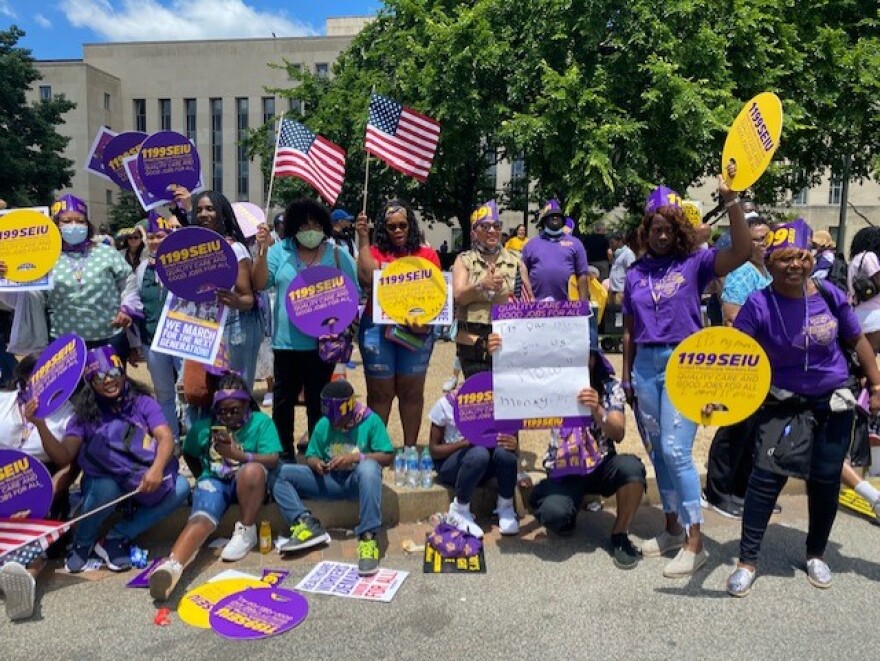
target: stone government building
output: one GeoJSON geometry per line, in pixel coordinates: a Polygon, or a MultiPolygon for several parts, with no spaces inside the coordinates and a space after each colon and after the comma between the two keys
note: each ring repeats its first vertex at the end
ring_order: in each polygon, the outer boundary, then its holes
{"type": "MultiPolygon", "coordinates": [[[[42,77],[29,92],[30,101],[62,94],[78,105],[66,115],[58,131],[72,138],[64,154],[76,164],[71,189],[86,200],[94,223],[106,222],[109,208],[119,193],[116,185],[81,170],[93,139],[102,124],[116,131],[140,130],[150,133],[160,130],[175,130],[194,140],[200,155],[205,186],[221,191],[232,201],[250,201],[264,207],[266,182],[257,161],[250,161],[238,142],[245,129],[256,128],[281,112],[300,111],[297,101],[267,95],[265,88],[293,86],[285,70],[268,67],[268,63],[282,64],[285,59],[320,76],[328,76],[333,62],[371,18],[367,17],[327,18],[325,36],[304,37],[84,44],[82,60],[41,60],[36,63],[42,77]]],[[[793,194],[789,211],[800,214],[816,229],[829,229],[836,237],[842,185],[826,177],[819,186],[793,194]]],[[[874,181],[849,185],[849,201],[874,223],[880,224],[880,185],[874,181]]],[[[509,180],[524,174],[523,161],[500,162],[488,172],[500,195],[509,180]]],[[[445,239],[455,246],[460,230],[440,224],[425,229],[427,240],[436,248],[445,239]]],[[[704,210],[712,207],[711,193],[715,183],[692,188],[689,196],[701,202],[704,210]]],[[[846,226],[846,243],[866,223],[849,208],[846,226]]],[[[511,230],[524,219],[522,212],[502,212],[505,229],[511,230]]],[[[607,216],[607,225],[613,227],[620,213],[612,210],[607,216]]]]}

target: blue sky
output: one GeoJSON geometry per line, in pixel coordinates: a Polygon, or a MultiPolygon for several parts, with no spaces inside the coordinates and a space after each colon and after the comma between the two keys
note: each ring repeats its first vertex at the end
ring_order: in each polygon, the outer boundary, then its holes
{"type": "Polygon", "coordinates": [[[299,36],[324,34],[326,17],[375,14],[381,5],[380,0],[295,0],[286,2],[281,0],[0,0],[0,23],[5,29],[14,24],[26,31],[26,36],[18,45],[31,49],[36,59],[73,59],[82,57],[82,44],[98,42],[183,39],[239,38],[261,36],[299,36]]]}

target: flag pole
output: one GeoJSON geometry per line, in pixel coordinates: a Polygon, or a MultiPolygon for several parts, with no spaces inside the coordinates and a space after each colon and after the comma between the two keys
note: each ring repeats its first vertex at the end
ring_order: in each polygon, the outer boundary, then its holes
{"type": "Polygon", "coordinates": [[[269,222],[269,209],[271,205],[272,194],[275,175],[275,166],[277,155],[278,145],[280,140],[281,126],[283,123],[283,113],[278,123],[278,116],[275,117],[277,124],[275,131],[276,133],[276,138],[272,158],[272,163],[270,179],[267,195],[265,213],[267,225],[269,222]]]}
{"type": "Polygon", "coordinates": [[[362,213],[366,214],[367,207],[368,185],[369,181],[370,163],[370,155],[367,151],[365,174],[365,178],[363,196],[362,209],[362,213]]]}

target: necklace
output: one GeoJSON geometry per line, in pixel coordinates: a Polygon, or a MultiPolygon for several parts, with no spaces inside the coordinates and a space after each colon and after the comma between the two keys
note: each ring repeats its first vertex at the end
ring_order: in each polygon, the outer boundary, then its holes
{"type": "MultiPolygon", "coordinates": [[[[297,272],[304,271],[302,261],[299,254],[300,247],[294,246],[293,252],[297,267],[297,272]]],[[[314,254],[309,262],[304,266],[307,268],[315,264],[315,263],[323,253],[323,244],[315,250],[314,254]]]]}
{"type": "Polygon", "coordinates": [[[78,285],[82,287],[83,281],[83,262],[87,259],[87,255],[78,257],[74,260],[68,252],[63,253],[68,261],[70,267],[74,277],[76,280],[78,285]]]}
{"type": "MultiPolygon", "coordinates": [[[[653,277],[651,270],[648,273],[648,281],[651,297],[653,301],[655,313],[659,312],[659,304],[661,296],[660,293],[659,288],[655,289],[653,277]]],[[[664,269],[660,278],[660,283],[662,284],[668,272],[672,265],[668,264],[664,269]]]]}
{"type": "MultiPolygon", "coordinates": [[[[804,337],[804,344],[803,348],[804,354],[804,372],[808,371],[809,363],[809,339],[808,324],[809,320],[808,305],[808,299],[806,291],[803,292],[804,308],[804,319],[802,327],[802,333],[804,337]]],[[[790,343],[793,348],[798,348],[795,341],[798,338],[792,338],[786,326],[785,321],[778,305],[776,292],[770,290],[769,295],[772,302],[786,340],[790,343]]]]}

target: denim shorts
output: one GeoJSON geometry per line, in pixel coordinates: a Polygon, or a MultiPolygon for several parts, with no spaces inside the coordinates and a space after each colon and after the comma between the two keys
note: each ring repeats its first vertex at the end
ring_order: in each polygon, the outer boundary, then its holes
{"type": "Polygon", "coordinates": [[[427,371],[435,339],[434,333],[429,333],[422,348],[414,351],[385,338],[386,325],[373,324],[371,319],[364,318],[361,322],[359,332],[360,351],[366,375],[372,378],[391,378],[397,375],[424,375],[427,371]]]}

